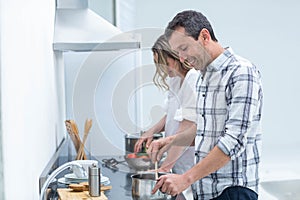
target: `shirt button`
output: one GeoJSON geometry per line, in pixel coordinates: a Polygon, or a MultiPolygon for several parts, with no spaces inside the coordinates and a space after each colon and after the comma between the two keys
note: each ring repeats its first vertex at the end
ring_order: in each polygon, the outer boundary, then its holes
{"type": "Polygon", "coordinates": [[[203,94],[201,95],[204,97],[207,95],[203,94]]]}
{"type": "Polygon", "coordinates": [[[204,117],[204,114],[200,115],[203,117],[204,117]]]}

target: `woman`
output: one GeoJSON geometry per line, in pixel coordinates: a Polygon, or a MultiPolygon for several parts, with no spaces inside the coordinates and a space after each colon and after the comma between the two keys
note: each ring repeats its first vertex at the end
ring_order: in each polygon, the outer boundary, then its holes
{"type": "MultiPolygon", "coordinates": [[[[147,130],[137,142],[135,146],[135,152],[140,152],[143,143],[146,142],[146,148],[148,147],[153,139],[153,134],[160,132],[165,131],[165,136],[169,136],[175,134],[180,134],[180,131],[184,130],[188,127],[195,125],[196,121],[196,90],[195,85],[200,73],[186,63],[181,63],[177,54],[171,50],[167,41],[164,36],[160,36],[154,44],[152,48],[154,60],[156,67],[156,72],[153,79],[155,85],[160,88],[168,91],[168,96],[166,104],[166,114],[160,121],[148,130],[147,130]]],[[[169,172],[172,168],[172,173],[182,174],[194,165],[194,147],[173,147],[169,150],[166,158],[159,169],[159,171],[169,172]]],[[[190,188],[183,192],[186,199],[193,199],[191,188],[190,188]]],[[[179,198],[176,199],[184,199],[183,197],[179,198]]]]}

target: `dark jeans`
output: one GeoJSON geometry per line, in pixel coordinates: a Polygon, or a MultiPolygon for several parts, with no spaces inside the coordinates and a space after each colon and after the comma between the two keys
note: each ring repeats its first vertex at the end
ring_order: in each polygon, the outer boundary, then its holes
{"type": "MultiPolygon", "coordinates": [[[[221,194],[221,195],[211,200],[257,200],[258,198],[258,197],[257,193],[247,188],[239,186],[233,186],[225,189],[221,194]]],[[[194,199],[197,200],[197,198],[194,199]]]]}

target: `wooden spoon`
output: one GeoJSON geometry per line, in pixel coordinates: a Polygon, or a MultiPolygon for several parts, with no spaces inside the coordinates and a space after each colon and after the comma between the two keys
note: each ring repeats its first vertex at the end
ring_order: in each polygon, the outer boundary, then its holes
{"type": "Polygon", "coordinates": [[[73,142],[76,152],[78,152],[79,148],[80,148],[80,138],[77,131],[79,130],[75,128],[77,128],[74,120],[65,120],[65,123],[67,131],[69,134],[73,142]]]}
{"type": "Polygon", "coordinates": [[[80,146],[76,159],[78,160],[85,159],[85,156],[84,147],[87,137],[92,125],[92,121],[91,119],[87,119],[85,122],[84,133],[83,140],[80,146]]]}
{"type": "Polygon", "coordinates": [[[155,180],[159,179],[158,178],[158,163],[159,162],[155,161],[155,180]]]}

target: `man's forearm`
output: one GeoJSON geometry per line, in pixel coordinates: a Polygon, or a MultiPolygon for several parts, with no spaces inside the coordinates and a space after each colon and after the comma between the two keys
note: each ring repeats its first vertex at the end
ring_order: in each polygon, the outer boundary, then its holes
{"type": "Polygon", "coordinates": [[[191,184],[200,179],[214,172],[219,169],[225,165],[230,161],[230,157],[228,156],[216,146],[215,146],[209,154],[197,164],[192,168],[185,173],[184,175],[187,179],[190,184],[191,184]]]}

